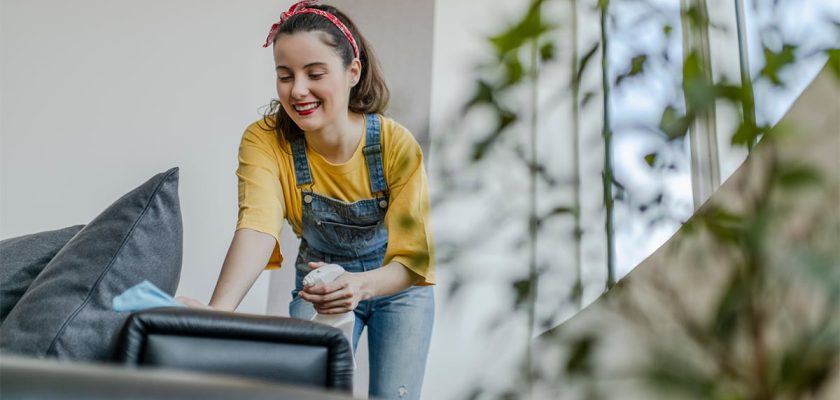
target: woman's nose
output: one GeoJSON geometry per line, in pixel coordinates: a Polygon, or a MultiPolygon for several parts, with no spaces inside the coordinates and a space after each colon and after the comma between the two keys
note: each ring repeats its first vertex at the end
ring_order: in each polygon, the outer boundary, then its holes
{"type": "Polygon", "coordinates": [[[294,81],[291,93],[292,97],[297,98],[304,98],[308,93],[308,88],[304,80],[299,79],[294,81]]]}

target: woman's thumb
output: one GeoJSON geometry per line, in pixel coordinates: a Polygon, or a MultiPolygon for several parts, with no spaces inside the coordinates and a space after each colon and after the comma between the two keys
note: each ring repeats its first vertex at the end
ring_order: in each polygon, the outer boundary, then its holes
{"type": "Polygon", "coordinates": [[[317,269],[327,264],[324,262],[310,262],[309,261],[308,266],[310,269],[317,269]]]}

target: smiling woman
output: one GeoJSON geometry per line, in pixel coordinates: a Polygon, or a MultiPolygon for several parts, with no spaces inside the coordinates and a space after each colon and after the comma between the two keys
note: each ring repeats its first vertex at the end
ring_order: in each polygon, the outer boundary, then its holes
{"type": "Polygon", "coordinates": [[[277,90],[279,98],[271,103],[268,114],[275,117],[276,122],[273,126],[280,136],[290,142],[307,130],[301,123],[317,129],[318,125],[307,125],[314,122],[304,121],[303,117],[316,114],[307,112],[323,107],[321,118],[335,118],[336,113],[349,111],[354,114],[383,113],[388,104],[389,92],[372,48],[349,19],[332,7],[312,5],[301,9],[313,11],[291,15],[280,23],[273,25],[264,46],[274,43],[274,56],[277,73],[277,90]],[[317,94],[328,95],[333,98],[318,100],[317,94]],[[339,13],[333,15],[330,10],[339,13]],[[334,15],[342,16],[329,18],[334,15]]]}
{"type": "MultiPolygon", "coordinates": [[[[284,125],[293,125],[298,131],[319,132],[310,139],[309,143],[318,153],[326,156],[336,163],[343,163],[349,159],[360,140],[363,124],[362,114],[352,113],[348,122],[354,126],[350,135],[342,135],[335,124],[341,121],[340,116],[347,116],[350,92],[359,80],[361,65],[356,57],[345,68],[340,58],[335,56],[335,51],[321,39],[327,36],[319,32],[301,32],[293,35],[283,34],[278,37],[274,53],[277,73],[277,92],[280,100],[275,100],[274,115],[284,125]],[[323,131],[331,127],[336,128],[331,131],[323,131]]],[[[288,141],[293,141],[302,134],[293,128],[279,132],[288,141]]],[[[385,110],[368,110],[368,112],[380,112],[385,110]]]]}
{"type": "MultiPolygon", "coordinates": [[[[311,319],[317,314],[351,314],[356,321],[350,338],[355,349],[363,329],[367,327],[370,359],[370,396],[378,398],[419,398],[432,329],[434,302],[432,286],[435,282],[427,184],[420,145],[405,127],[382,115],[388,103],[389,92],[370,46],[343,12],[329,6],[303,1],[294,5],[271,27],[265,46],[273,45],[277,96],[264,117],[246,128],[239,149],[239,221],[209,307],[223,310],[234,310],[264,268],[278,268],[282,259],[279,245],[283,219],[287,220],[301,241],[295,267],[295,285],[288,311],[292,317],[311,319]],[[327,263],[340,265],[346,271],[333,281],[304,286],[304,276],[327,263]]],[[[192,299],[181,299],[190,306],[208,307],[192,299]]]]}

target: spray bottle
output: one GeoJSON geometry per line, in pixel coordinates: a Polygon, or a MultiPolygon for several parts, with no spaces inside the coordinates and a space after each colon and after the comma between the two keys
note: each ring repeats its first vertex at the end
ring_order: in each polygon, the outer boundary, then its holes
{"type": "MultiPolygon", "coordinates": [[[[353,311],[340,314],[323,314],[317,313],[312,319],[312,321],[328,325],[340,329],[352,347],[352,340],[355,323],[355,316],[353,311]]],[[[308,273],[303,280],[303,286],[308,287],[323,283],[325,284],[333,281],[346,272],[340,265],[334,264],[326,264],[308,273]]],[[[353,358],[354,367],[355,369],[355,354],[353,358]]]]}

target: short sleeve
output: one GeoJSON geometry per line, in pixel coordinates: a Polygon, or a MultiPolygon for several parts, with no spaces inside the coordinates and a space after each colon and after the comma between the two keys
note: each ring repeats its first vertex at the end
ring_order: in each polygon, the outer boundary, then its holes
{"type": "Polygon", "coordinates": [[[279,165],[276,153],[277,149],[276,138],[269,132],[260,131],[253,125],[244,132],[239,148],[237,176],[238,180],[238,201],[239,209],[236,229],[250,229],[271,235],[275,238],[276,242],[275,248],[266,268],[271,269],[279,268],[282,258],[279,247],[281,231],[285,214],[283,193],[279,178],[279,165]]]}
{"type": "Polygon", "coordinates": [[[397,261],[422,278],[418,285],[431,285],[435,283],[434,259],[434,250],[429,219],[429,202],[427,178],[423,162],[423,155],[420,146],[408,130],[394,122],[393,132],[382,139],[386,149],[385,160],[385,173],[390,193],[390,206],[386,214],[385,221],[389,235],[384,264],[397,261]]]}

